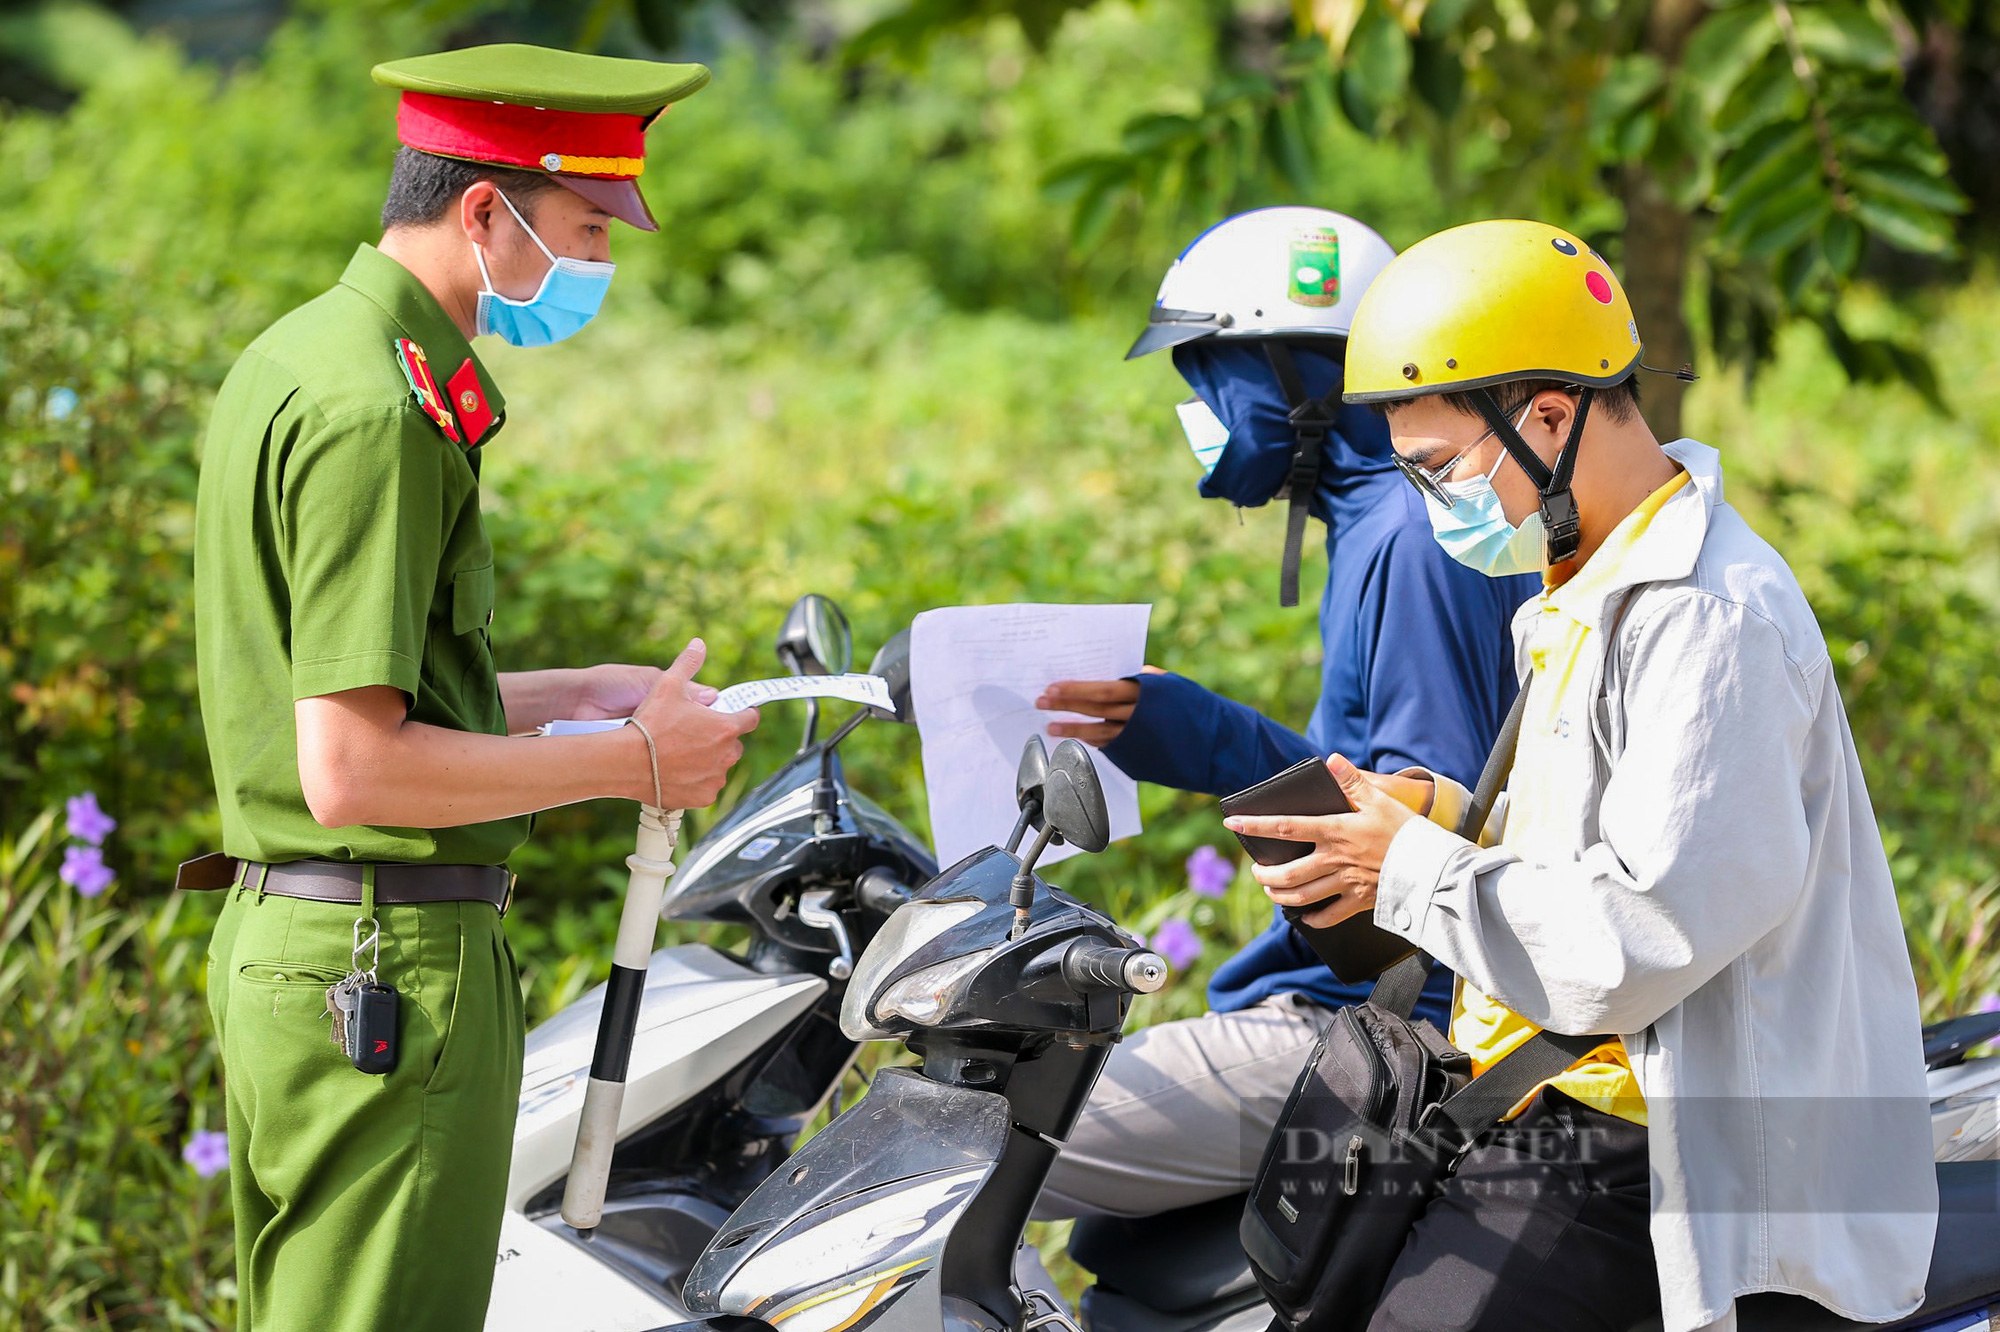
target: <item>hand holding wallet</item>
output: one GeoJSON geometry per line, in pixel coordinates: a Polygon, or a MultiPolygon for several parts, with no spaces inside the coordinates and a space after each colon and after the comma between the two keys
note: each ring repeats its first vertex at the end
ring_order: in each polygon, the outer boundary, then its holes
{"type": "MultiPolygon", "coordinates": [[[[1414,944],[1374,925],[1370,913],[1362,912],[1325,929],[1305,923],[1302,917],[1327,905],[1324,901],[1305,907],[1280,907],[1292,927],[1343,984],[1371,980],[1417,950],[1414,944]]],[[[1219,806],[1223,815],[1280,815],[1317,816],[1352,813],[1354,808],[1322,760],[1310,757],[1247,789],[1222,798],[1219,806]]],[[[1237,834],[1247,853],[1261,865],[1285,864],[1313,851],[1311,842],[1237,834]]]]}

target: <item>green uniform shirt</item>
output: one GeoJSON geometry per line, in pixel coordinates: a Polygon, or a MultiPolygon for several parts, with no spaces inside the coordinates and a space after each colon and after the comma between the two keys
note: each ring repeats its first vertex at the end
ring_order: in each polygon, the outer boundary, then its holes
{"type": "Polygon", "coordinates": [[[505,720],[488,633],[494,595],[493,552],[481,522],[475,452],[449,438],[419,404],[398,359],[396,341],[407,337],[424,349],[440,390],[469,358],[493,420],[480,442],[499,428],[504,401],[460,332],[421,283],[397,262],[364,243],[335,287],[275,323],[243,352],[217,398],[201,466],[196,523],[196,613],[200,696],[228,855],[262,861],[323,860],[500,864],[526,839],[528,816],[444,829],[363,826],[323,829],[305,806],[297,765],[294,701],[369,685],[392,685],[409,697],[411,721],[472,732],[504,734],[505,720]]]}

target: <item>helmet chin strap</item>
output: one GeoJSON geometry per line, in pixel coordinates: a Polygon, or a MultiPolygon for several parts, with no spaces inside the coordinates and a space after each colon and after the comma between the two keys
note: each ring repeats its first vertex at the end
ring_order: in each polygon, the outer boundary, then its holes
{"type": "Polygon", "coordinates": [[[1594,389],[1585,385],[1580,391],[1573,422],[1552,470],[1526,444],[1487,387],[1473,390],[1472,398],[1500,442],[1537,487],[1548,563],[1552,567],[1574,558],[1580,546],[1580,519],[1571,488],[1576,455],[1594,397],[1594,389]]]}
{"type": "Polygon", "coordinates": [[[1309,503],[1315,492],[1326,438],[1334,427],[1339,403],[1340,386],[1324,397],[1308,396],[1288,347],[1282,341],[1270,340],[1264,343],[1265,352],[1287,401],[1295,442],[1286,487],[1289,503],[1281,571],[1280,604],[1287,609],[1298,605],[1303,542],[1309,503]]]}

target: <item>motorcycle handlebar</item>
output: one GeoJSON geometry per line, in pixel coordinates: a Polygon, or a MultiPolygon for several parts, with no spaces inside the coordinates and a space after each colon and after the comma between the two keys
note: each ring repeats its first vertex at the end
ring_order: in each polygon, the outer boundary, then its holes
{"type": "Polygon", "coordinates": [[[1168,976],[1168,966],[1161,956],[1146,948],[1127,948],[1079,938],[1072,942],[1063,955],[1061,969],[1064,980],[1079,990],[1116,990],[1139,994],[1153,993],[1162,988],[1168,976]]]}
{"type": "Polygon", "coordinates": [[[886,916],[914,897],[914,891],[887,868],[876,866],[864,871],[855,882],[855,898],[864,907],[886,916]]]}

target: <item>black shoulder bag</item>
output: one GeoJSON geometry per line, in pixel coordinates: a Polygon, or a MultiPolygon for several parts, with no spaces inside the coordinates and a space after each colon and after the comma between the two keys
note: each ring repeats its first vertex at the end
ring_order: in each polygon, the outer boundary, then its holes
{"type": "MultiPolygon", "coordinates": [[[[1278,1316],[1272,1332],[1347,1332],[1365,1327],[1414,1224],[1467,1147],[1533,1088],[1602,1043],[1603,1036],[1567,1036],[1541,1032],[1474,1079],[1469,1058],[1426,1020],[1410,1021],[1432,959],[1420,952],[1383,972],[1366,1002],[1341,1009],[1317,1045],[1290,1094],[1259,1165],[1239,1231],[1254,1274],[1278,1316]]],[[[1458,832],[1473,841],[1482,830],[1513,762],[1527,691],[1525,684],[1504,724],[1458,832]]]]}

